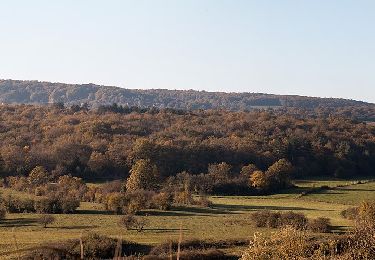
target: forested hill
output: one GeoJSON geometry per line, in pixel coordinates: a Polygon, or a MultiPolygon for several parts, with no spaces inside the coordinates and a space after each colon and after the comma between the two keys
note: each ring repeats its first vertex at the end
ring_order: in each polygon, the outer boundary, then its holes
{"type": "Polygon", "coordinates": [[[122,105],[142,107],[150,107],[184,109],[212,109],[221,108],[229,110],[243,110],[262,107],[288,107],[314,109],[318,108],[331,109],[338,109],[352,107],[364,109],[370,108],[374,109],[375,105],[358,101],[342,99],[277,95],[254,93],[234,93],[212,92],[188,90],[167,90],[163,89],[147,90],[136,90],[90,84],[84,84],[80,85],[32,81],[4,80],[0,80],[0,102],[5,103],[41,104],[54,103],[63,103],[68,106],[75,104],[79,104],[86,103],[92,107],[97,107],[101,105],[109,105],[115,103],[122,105]]]}

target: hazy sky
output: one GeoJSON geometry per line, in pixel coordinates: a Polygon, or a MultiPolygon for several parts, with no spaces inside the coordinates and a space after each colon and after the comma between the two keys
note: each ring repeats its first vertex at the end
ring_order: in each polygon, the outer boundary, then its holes
{"type": "Polygon", "coordinates": [[[103,0],[99,1],[91,0],[32,0],[1,0],[0,5],[0,78],[23,79],[73,83],[93,83],[131,88],[203,89],[213,91],[257,92],[351,98],[375,102],[375,0],[185,0],[103,0]]]}

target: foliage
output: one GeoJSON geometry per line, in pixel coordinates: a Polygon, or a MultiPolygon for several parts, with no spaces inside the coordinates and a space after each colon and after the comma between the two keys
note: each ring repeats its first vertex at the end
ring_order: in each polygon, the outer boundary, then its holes
{"type": "Polygon", "coordinates": [[[207,196],[203,195],[202,195],[196,200],[194,200],[194,205],[200,206],[203,207],[210,207],[212,206],[212,202],[209,200],[207,196]]]}
{"type": "Polygon", "coordinates": [[[331,231],[332,227],[330,223],[330,219],[320,217],[320,218],[309,220],[308,225],[308,229],[313,232],[324,233],[328,233],[331,231]]]}
{"type": "Polygon", "coordinates": [[[44,198],[36,200],[34,204],[35,212],[42,214],[65,214],[74,213],[77,208],[79,207],[80,203],[76,198],[67,196],[68,197],[59,197],[53,196],[48,198],[44,198]]]}
{"type": "Polygon", "coordinates": [[[29,182],[31,186],[39,186],[48,182],[49,178],[49,175],[45,168],[42,166],[36,166],[30,173],[28,177],[29,182]]]}
{"type": "MultiPolygon", "coordinates": [[[[334,176],[335,172],[344,172],[344,177],[356,177],[362,175],[371,175],[375,169],[375,149],[373,135],[374,127],[342,116],[329,115],[324,112],[311,116],[307,111],[289,111],[279,110],[242,112],[220,111],[193,111],[180,114],[169,110],[154,112],[150,110],[141,111],[135,109],[128,113],[118,113],[110,111],[99,113],[96,109],[74,111],[68,108],[2,105],[0,109],[1,122],[0,129],[0,156],[2,176],[8,176],[3,184],[16,189],[34,193],[35,188],[28,181],[45,182],[40,186],[55,184],[60,176],[69,175],[87,180],[101,180],[126,179],[129,175],[129,168],[135,165],[137,160],[150,160],[150,164],[156,166],[161,182],[184,171],[199,177],[201,182],[211,184],[198,187],[207,190],[202,192],[207,193],[218,180],[207,175],[210,165],[219,165],[224,162],[230,169],[230,185],[239,184],[235,179],[239,178],[242,184],[248,184],[250,172],[257,168],[264,172],[272,165],[284,157],[293,165],[293,175],[281,177],[321,176],[334,176]],[[42,166],[48,174],[48,179],[29,179],[29,174],[42,166]],[[242,167],[252,165],[253,169],[248,168],[247,179],[243,179],[245,170],[240,174],[242,167]]],[[[286,182],[279,182],[275,175],[276,184],[283,186],[286,182]]],[[[43,194],[43,187],[38,189],[38,194],[43,194]]]]}
{"type": "Polygon", "coordinates": [[[344,210],[340,213],[342,217],[343,217],[350,220],[354,220],[358,217],[359,211],[358,207],[351,207],[349,208],[348,208],[344,210]]]}
{"type": "Polygon", "coordinates": [[[293,168],[290,162],[285,159],[280,159],[268,168],[267,172],[258,171],[260,170],[254,171],[250,177],[250,183],[252,186],[262,190],[274,190],[286,188],[291,186],[291,176],[293,168]]]}
{"type": "Polygon", "coordinates": [[[20,198],[13,196],[9,195],[3,199],[4,207],[5,207],[7,212],[12,213],[31,213],[36,211],[35,208],[35,202],[33,199],[27,198],[20,198]]]}
{"type": "Polygon", "coordinates": [[[167,192],[161,192],[156,194],[152,197],[152,201],[153,207],[162,210],[168,210],[171,208],[173,200],[173,197],[171,193],[167,192]]]}
{"type": "Polygon", "coordinates": [[[53,107],[57,110],[64,110],[67,105],[72,112],[86,111],[88,106],[99,107],[100,113],[106,113],[110,112],[114,113],[129,114],[133,112],[144,112],[157,113],[163,108],[168,111],[176,110],[175,113],[182,113],[184,112],[176,109],[211,109],[246,110],[262,107],[266,109],[270,107],[277,107],[280,109],[288,107],[293,107],[306,109],[310,110],[316,114],[323,113],[338,113],[344,115],[369,119],[373,118],[372,108],[372,104],[351,100],[327,98],[319,98],[296,96],[275,95],[256,93],[234,93],[212,92],[188,90],[165,90],[161,89],[149,90],[136,90],[87,84],[77,85],[34,81],[0,80],[0,97],[3,102],[8,103],[18,103],[25,104],[29,103],[46,104],[53,100],[54,102],[53,107]],[[111,104],[115,102],[120,103],[107,106],[102,104],[111,104]],[[145,107],[151,107],[147,110],[145,107]]]}
{"type": "Polygon", "coordinates": [[[6,217],[6,208],[5,204],[2,200],[1,193],[0,196],[0,221],[6,217]]]}
{"type": "MultiPolygon", "coordinates": [[[[260,259],[340,259],[344,260],[349,259],[374,259],[375,255],[375,204],[372,202],[363,202],[358,209],[358,215],[355,222],[355,228],[346,235],[328,238],[328,240],[322,240],[316,237],[314,239],[308,232],[298,230],[290,226],[288,226],[273,234],[269,239],[264,236],[254,235],[249,247],[242,256],[241,260],[260,259]]],[[[328,231],[329,221],[324,218],[319,218],[309,223],[310,228],[316,232],[328,231]]]]}
{"type": "Polygon", "coordinates": [[[136,243],[125,241],[118,241],[120,240],[93,233],[88,233],[80,239],[76,239],[64,241],[57,243],[46,242],[32,250],[22,257],[22,259],[73,259],[81,259],[81,241],[83,246],[84,259],[112,259],[117,249],[119,255],[131,255],[138,251],[140,254],[144,254],[149,250],[149,246],[144,246],[136,243]]]}
{"type": "Polygon", "coordinates": [[[135,214],[142,210],[149,209],[154,209],[167,210],[171,208],[172,202],[172,194],[165,192],[156,193],[152,191],[140,190],[135,190],[135,191],[123,193],[116,192],[114,193],[110,193],[106,196],[105,205],[106,209],[114,212],[117,214],[135,214]]]}
{"type": "Polygon", "coordinates": [[[152,190],[156,188],[158,181],[158,171],[155,165],[153,165],[149,159],[140,159],[135,162],[130,171],[130,175],[128,179],[127,178],[126,187],[127,191],[132,191],[144,189],[145,190],[152,190]]]}
{"type": "Polygon", "coordinates": [[[305,215],[301,213],[296,213],[291,211],[287,212],[273,212],[265,210],[264,211],[260,211],[252,213],[250,217],[256,227],[265,227],[274,228],[290,226],[296,229],[301,230],[305,229],[307,225],[307,219],[305,215]]]}
{"type": "Polygon", "coordinates": [[[46,226],[55,222],[55,218],[51,215],[50,215],[45,214],[41,216],[38,220],[38,221],[44,228],[48,227],[46,226]]]}
{"type": "Polygon", "coordinates": [[[142,232],[147,222],[144,218],[137,216],[135,216],[131,214],[126,214],[128,215],[125,215],[120,218],[119,225],[123,227],[128,230],[136,229],[138,232],[142,232]]]}
{"type": "Polygon", "coordinates": [[[289,226],[284,228],[273,234],[269,240],[265,237],[260,234],[254,234],[254,238],[250,241],[250,245],[249,247],[242,256],[241,260],[256,260],[260,259],[264,260],[281,259],[302,259],[310,256],[309,244],[306,238],[306,234],[302,231],[299,231],[289,226]]]}

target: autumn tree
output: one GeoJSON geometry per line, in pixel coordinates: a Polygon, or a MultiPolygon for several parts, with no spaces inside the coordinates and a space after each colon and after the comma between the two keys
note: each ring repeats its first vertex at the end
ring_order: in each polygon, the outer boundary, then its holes
{"type": "Polygon", "coordinates": [[[51,215],[45,214],[43,214],[38,220],[38,221],[44,228],[48,227],[46,226],[55,222],[55,217],[51,215]]]}
{"type": "Polygon", "coordinates": [[[133,191],[141,189],[147,190],[151,190],[155,189],[158,183],[159,174],[156,166],[148,159],[140,159],[135,162],[130,171],[130,175],[126,182],[126,187],[127,191],[133,191]]]}
{"type": "Polygon", "coordinates": [[[270,183],[268,177],[263,171],[258,170],[254,172],[253,173],[250,177],[250,182],[251,186],[264,190],[268,188],[270,183]]]}
{"type": "Polygon", "coordinates": [[[33,186],[38,186],[47,183],[49,179],[49,175],[45,168],[42,166],[36,166],[30,173],[28,177],[28,179],[29,183],[33,186]]]}
{"type": "Polygon", "coordinates": [[[221,162],[223,163],[215,164],[210,164],[208,167],[208,174],[213,178],[215,182],[219,183],[223,183],[227,181],[230,177],[231,166],[225,162],[221,162]]]}
{"type": "Polygon", "coordinates": [[[290,181],[291,179],[291,175],[293,168],[290,162],[285,159],[281,159],[269,167],[266,172],[259,171],[255,171],[250,177],[250,185],[259,189],[264,190],[274,190],[278,189],[285,188],[291,185],[290,181]]]}
{"type": "Polygon", "coordinates": [[[1,198],[1,193],[0,195],[0,221],[5,218],[6,214],[6,210],[5,201],[4,203],[2,196],[1,198]]]}
{"type": "Polygon", "coordinates": [[[285,188],[289,186],[290,186],[291,176],[293,170],[293,166],[292,165],[288,160],[284,159],[280,159],[272,165],[270,166],[266,172],[266,174],[270,181],[271,189],[272,187],[279,188],[285,188]]]}
{"type": "Polygon", "coordinates": [[[241,168],[240,175],[246,177],[244,178],[249,178],[251,174],[253,174],[255,171],[259,170],[257,166],[254,164],[248,164],[250,165],[246,165],[241,168]]]}

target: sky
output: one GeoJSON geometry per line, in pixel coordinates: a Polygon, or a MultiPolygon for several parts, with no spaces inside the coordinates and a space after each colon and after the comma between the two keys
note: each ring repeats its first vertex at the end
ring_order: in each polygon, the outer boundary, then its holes
{"type": "Polygon", "coordinates": [[[375,1],[371,0],[173,0],[32,0],[1,0],[0,5],[0,78],[73,83],[92,83],[130,88],[196,89],[209,91],[250,92],[348,98],[375,103],[375,1]]]}

